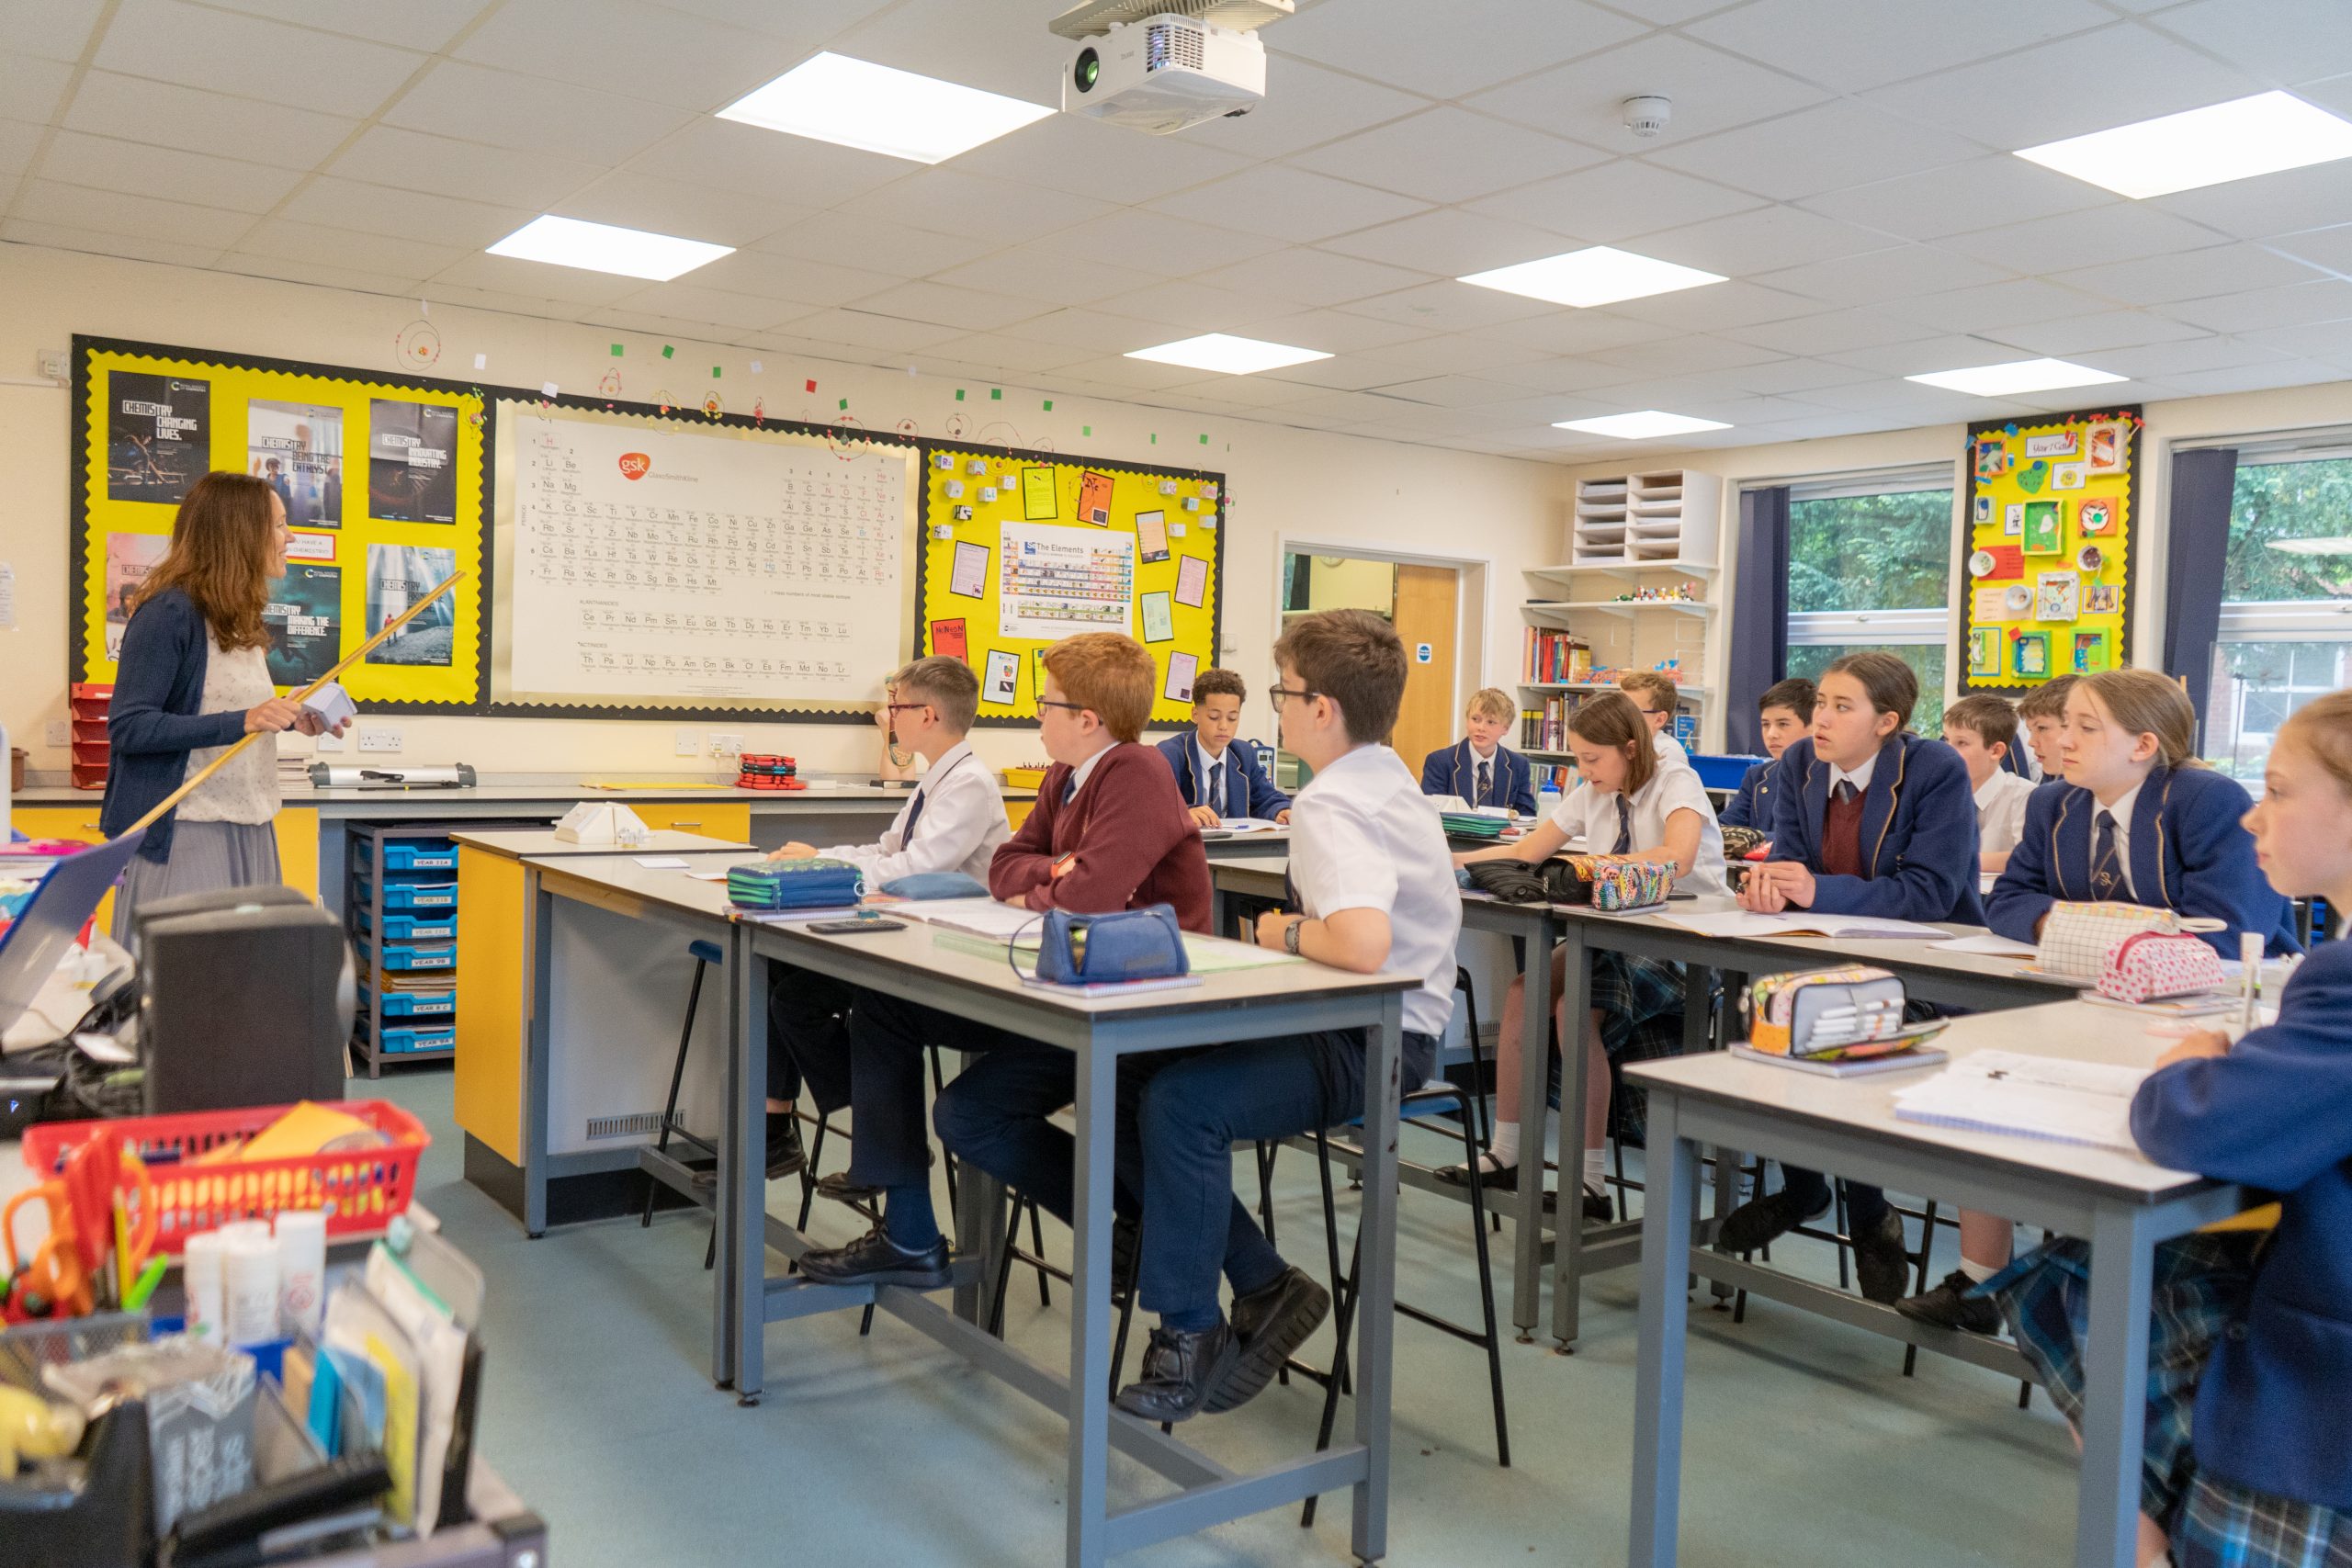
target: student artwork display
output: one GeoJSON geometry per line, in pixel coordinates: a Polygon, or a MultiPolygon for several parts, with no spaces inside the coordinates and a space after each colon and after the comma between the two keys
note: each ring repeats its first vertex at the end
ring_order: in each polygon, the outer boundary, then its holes
{"type": "Polygon", "coordinates": [[[1166,726],[1189,720],[1191,686],[1198,671],[1215,664],[1222,584],[1221,530],[1213,526],[1225,502],[1220,475],[1153,469],[1048,453],[927,448],[921,471],[928,507],[922,534],[917,652],[961,658],[981,677],[980,724],[1030,723],[1043,676],[1038,656],[1052,643],[1074,633],[1108,630],[1133,636],[1152,653],[1159,680],[1150,722],[1166,726]]]}
{"type": "Polygon", "coordinates": [[[2062,674],[2096,672],[2121,662],[2129,645],[2133,596],[2130,565],[2136,508],[2141,412],[2137,406],[2021,421],[1985,421],[1968,429],[1967,567],[1971,581],[1961,628],[1962,690],[2019,694],[2062,674]]]}
{"type": "Polygon", "coordinates": [[[78,571],[68,660],[74,681],[112,682],[132,594],[166,548],[177,503],[205,472],[224,470],[259,477],[280,497],[292,529],[287,575],[274,586],[266,614],[272,680],[289,687],[312,681],[383,623],[377,611],[423,589],[393,586],[435,566],[470,576],[395,644],[345,674],[352,699],[375,710],[472,711],[483,696],[484,399],[478,389],[405,377],[77,335],[74,343],[74,455],[80,479],[72,489],[72,558],[78,571]],[[352,461],[365,461],[365,483],[353,478],[352,461]]]}

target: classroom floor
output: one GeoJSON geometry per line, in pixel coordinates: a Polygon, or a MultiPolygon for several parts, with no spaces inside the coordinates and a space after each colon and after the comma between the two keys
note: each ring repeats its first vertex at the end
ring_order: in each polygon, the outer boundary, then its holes
{"type": "MultiPolygon", "coordinates": [[[[746,1410],[708,1383],[709,1279],[700,1268],[707,1224],[691,1213],[572,1226],[532,1243],[506,1213],[464,1181],[446,1072],[399,1074],[365,1088],[421,1114],[434,1134],[417,1194],[489,1277],[483,1456],[549,1523],[555,1568],[678,1568],[794,1562],[1033,1565],[1060,1561],[1062,1423],[886,1315],[862,1342],[852,1313],[769,1326],[766,1398],[746,1410]]],[[[1693,1308],[1681,1559],[1688,1568],[1901,1563],[1910,1568],[2063,1562],[2071,1551],[2075,1467],[2069,1438],[2042,1396],[2020,1413],[2015,1382],[1931,1355],[1905,1380],[1897,1344],[1759,1301],[1743,1324],[1693,1308]]],[[[1637,1275],[1628,1268],[1589,1286],[1577,1353],[1506,1343],[1504,1362],[1515,1467],[1496,1467],[1483,1357],[1477,1349],[1404,1319],[1398,1322],[1390,1563],[1620,1565],[1626,1552],[1637,1275]]],[[[1120,1560],[1170,1568],[1351,1562],[1345,1495],[1329,1499],[1310,1537],[1285,1510],[1120,1560]]],[[[1477,1293],[1463,1208],[1408,1191],[1399,1222],[1400,1295],[1456,1316],[1475,1317],[1477,1293]]],[[[1274,1386],[1241,1412],[1193,1423],[1187,1438],[1231,1464],[1311,1447],[1320,1390],[1274,1386]]],[[[1311,1162],[1285,1153],[1278,1179],[1277,1233],[1319,1275],[1320,1222],[1311,1162]]],[[[1033,1274],[1014,1277],[1008,1333],[1034,1356],[1058,1361],[1068,1342],[1063,1297],[1041,1311],[1033,1274]]],[[[1114,1500],[1162,1483],[1114,1455],[1114,1500]]],[[[1438,1139],[1407,1131],[1407,1157],[1446,1158],[1438,1139]]],[[[1797,1243],[1798,1262],[1834,1267],[1826,1247],[1797,1243]]],[[[798,1201],[796,1180],[770,1188],[780,1212],[798,1201]]],[[[830,1221],[846,1240],[857,1222],[836,1207],[830,1221]]],[[[1507,1254],[1498,1258],[1498,1292],[1508,1312],[1507,1254]]],[[[1048,1221],[1048,1249],[1067,1255],[1048,1221]]]]}

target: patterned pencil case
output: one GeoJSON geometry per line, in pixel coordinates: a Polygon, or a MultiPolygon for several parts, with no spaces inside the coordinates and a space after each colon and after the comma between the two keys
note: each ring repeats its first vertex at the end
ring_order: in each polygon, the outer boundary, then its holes
{"type": "Polygon", "coordinates": [[[863,874],[855,864],[837,859],[814,857],[805,859],[752,863],[729,868],[727,883],[730,903],[741,908],[761,910],[842,908],[857,903],[863,890],[863,874]]]}
{"type": "Polygon", "coordinates": [[[2102,963],[2097,985],[2098,995],[2136,1005],[2220,989],[2227,981],[2218,955],[2211,946],[2195,936],[2144,930],[2125,937],[2111,947],[2102,963]]]}
{"type": "Polygon", "coordinates": [[[2170,936],[2199,931],[2219,931],[2226,928],[2223,921],[2208,918],[2185,918],[2169,909],[2120,901],[2053,902],[2044,919],[2035,960],[2036,967],[2047,973],[2094,982],[2101,976],[2110,951],[2124,938],[2143,931],[2170,936]]]}
{"type": "Polygon", "coordinates": [[[1547,864],[1545,873],[1555,901],[1571,905],[1587,905],[1604,912],[1618,912],[1665,904],[1673,885],[1674,864],[1629,855],[1573,855],[1556,859],[1547,864]]]}
{"type": "Polygon", "coordinates": [[[1763,1055],[1820,1060],[1880,1055],[1911,1045],[1917,1031],[1906,1031],[1903,1021],[1907,994],[1902,979],[1883,969],[1866,965],[1849,965],[1830,969],[1765,976],[1753,980],[1745,999],[1751,1050],[1763,1055]]]}

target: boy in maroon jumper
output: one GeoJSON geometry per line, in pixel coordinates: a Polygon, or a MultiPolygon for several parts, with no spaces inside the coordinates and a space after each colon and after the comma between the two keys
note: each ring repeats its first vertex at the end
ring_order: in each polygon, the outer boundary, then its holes
{"type": "MultiPolygon", "coordinates": [[[[1075,1063],[1068,1052],[899,998],[860,990],[852,1010],[854,1139],[848,1187],[882,1192],[885,1221],[854,1244],[804,1254],[803,1274],[822,1282],[943,1288],[951,1282],[949,1250],[933,1209],[922,1108],[922,1056],[926,1045],[989,1055],[959,1075],[938,1101],[942,1140],[958,1155],[1024,1191],[1066,1221],[1071,1213],[1073,1154],[1070,1137],[1046,1120],[1075,1096],[1075,1063]]],[[[1052,761],[1029,819],[992,858],[989,882],[995,897],[1034,908],[1106,913],[1166,902],[1187,931],[1208,931],[1212,897],[1203,843],[1164,758],[1136,742],[1158,688],[1155,663],[1143,645],[1117,633],[1072,636],[1046,651],[1038,706],[1041,739],[1052,761]]]]}

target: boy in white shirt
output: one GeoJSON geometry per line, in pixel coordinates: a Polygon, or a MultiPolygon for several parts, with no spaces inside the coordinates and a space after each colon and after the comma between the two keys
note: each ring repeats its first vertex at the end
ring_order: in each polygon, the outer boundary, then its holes
{"type": "MultiPolygon", "coordinates": [[[[1668,765],[1657,750],[1644,715],[1630,696],[1606,693],[1586,700],[1570,717],[1568,744],[1582,781],[1547,818],[1513,843],[1457,854],[1456,863],[1511,858],[1538,866],[1580,837],[1587,853],[1633,853],[1674,863],[1676,890],[1704,895],[1726,892],[1724,849],[1716,813],[1694,769],[1668,765]]],[[[1614,1217],[1605,1184],[1604,1145],[1610,1103],[1611,1059],[1622,1057],[1640,1031],[1679,1026],[1685,990],[1681,968],[1660,961],[1602,952],[1594,955],[1587,1036],[1582,1211],[1587,1220],[1614,1217]]],[[[1481,1183],[1504,1190],[1517,1190],[1520,1140],[1519,1065],[1526,995],[1523,976],[1508,994],[1497,1053],[1497,1109],[1491,1147],[1479,1156],[1481,1183]]],[[[1565,955],[1555,959],[1546,1006],[1556,1006],[1565,985],[1565,955]]],[[[1467,1165],[1439,1169],[1439,1179],[1467,1186],[1467,1165]]]]}
{"type": "MultiPolygon", "coordinates": [[[[852,862],[863,870],[869,893],[903,876],[926,873],[961,873],[985,885],[993,852],[1012,835],[995,773],[976,756],[965,739],[977,712],[978,680],[961,660],[934,656],[911,661],[888,679],[881,720],[895,747],[925,760],[930,767],[908,802],[876,843],[816,849],[805,842],[789,842],[767,857],[772,860],[821,856],[852,862]]],[[[797,1086],[805,1079],[821,1112],[848,1105],[851,1087],[847,1021],[855,989],[826,976],[780,964],[769,994],[771,1095],[767,1101],[768,1176],[773,1179],[797,1170],[804,1162],[793,1114],[797,1086]]]]}
{"type": "MultiPolygon", "coordinates": [[[[1143,1090],[1138,1115],[1144,1169],[1139,1303],[1159,1315],[1139,1378],[1118,1393],[1118,1407],[1145,1419],[1169,1422],[1234,1408],[1256,1394],[1329,1314],[1329,1292],[1266,1246],[1256,1268],[1237,1269],[1230,1234],[1233,1145],[1342,1124],[1365,1110],[1366,1040],[1359,1029],[1240,1043],[1183,1056],[1159,1069],[1143,1090]],[[1220,1269],[1236,1286],[1231,1324],[1218,1309],[1220,1269]]],[[[1269,911],[1257,923],[1258,942],[1356,973],[1407,973],[1419,982],[1403,999],[1402,1083],[1418,1086],[1433,1074],[1439,1041],[1450,1021],[1461,902],[1440,818],[1403,761],[1384,741],[1395,722],[1408,671],[1405,650],[1390,623],[1362,610],[1336,610],[1298,617],[1274,644],[1279,680],[1272,694],[1284,745],[1312,770],[1312,781],[1295,797],[1289,872],[1301,911],[1269,911]]]]}
{"type": "Polygon", "coordinates": [[[1667,767],[1690,767],[1688,753],[1673,732],[1679,702],[1679,689],[1674,679],[1660,671],[1635,671],[1619,677],[1618,684],[1643,716],[1654,738],[1654,744],[1660,764],[1667,767]]]}
{"type": "Polygon", "coordinates": [[[1965,697],[1944,711],[1942,728],[1944,741],[1959,752],[1968,768],[1980,833],[1981,869],[1988,874],[2002,872],[2022,834],[2027,804],[2037,788],[2033,782],[2005,765],[2019,725],[2016,709],[2007,700],[1985,693],[1965,697]]]}

